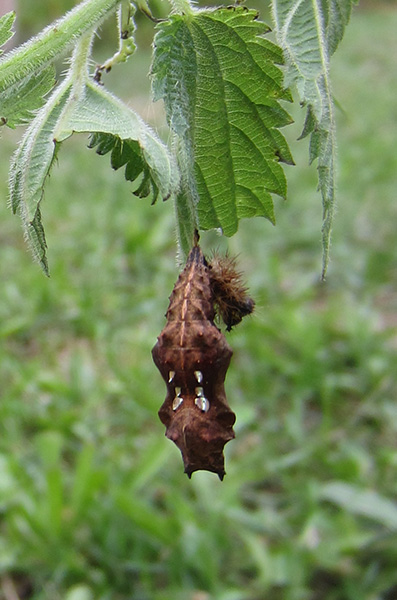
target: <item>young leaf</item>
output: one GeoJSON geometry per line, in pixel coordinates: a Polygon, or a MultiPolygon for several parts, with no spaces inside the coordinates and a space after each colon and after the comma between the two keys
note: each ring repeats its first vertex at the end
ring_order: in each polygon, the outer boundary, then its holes
{"type": "Polygon", "coordinates": [[[268,30],[265,24],[256,20],[258,14],[241,6],[196,12],[188,15],[173,15],[169,21],[160,25],[155,40],[155,53],[152,69],[154,99],[164,99],[169,124],[178,137],[179,162],[182,179],[182,212],[186,212],[186,194],[193,210],[197,212],[200,229],[221,228],[226,235],[231,236],[236,232],[240,218],[261,215],[274,222],[272,193],[286,197],[286,180],[279,161],[293,163],[286,141],[277,129],[291,122],[289,115],[279,104],[278,99],[290,100],[290,93],[283,88],[283,75],[275,63],[282,63],[281,50],[262,36],[268,30]]]}
{"type": "Polygon", "coordinates": [[[283,49],[286,62],[286,85],[296,84],[301,102],[308,106],[306,121],[301,138],[311,133],[310,150],[310,162],[318,158],[318,167],[319,187],[322,195],[323,209],[323,224],[322,228],[323,248],[323,265],[322,276],[325,277],[329,259],[330,238],[335,206],[335,157],[336,149],[334,108],[329,73],[329,60],[342,38],[352,10],[352,5],[358,0],[292,0],[273,0],[273,15],[276,26],[277,40],[283,49]]]}
{"type": "Polygon", "coordinates": [[[118,16],[119,36],[119,47],[117,51],[112,57],[108,59],[96,69],[95,78],[99,82],[102,72],[109,72],[113,67],[119,63],[126,62],[130,56],[136,51],[135,36],[136,25],[134,19],[136,8],[131,2],[127,1],[121,4],[118,16]]]}
{"type": "MultiPolygon", "coordinates": [[[[12,26],[14,22],[16,16],[14,12],[10,12],[0,17],[0,47],[4,45],[14,34],[12,30],[12,26]]],[[[0,56],[3,52],[0,48],[0,56]]]]}

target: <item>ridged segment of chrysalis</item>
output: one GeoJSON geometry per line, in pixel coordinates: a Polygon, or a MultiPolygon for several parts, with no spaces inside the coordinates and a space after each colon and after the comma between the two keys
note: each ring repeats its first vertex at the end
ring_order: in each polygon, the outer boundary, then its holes
{"type": "Polygon", "coordinates": [[[214,324],[215,311],[213,291],[211,285],[210,270],[199,245],[194,245],[188,257],[187,262],[174,287],[166,315],[167,322],[152,351],[154,361],[166,383],[167,389],[166,399],[160,409],[159,416],[166,427],[166,436],[176,443],[182,454],[185,470],[189,477],[196,470],[207,470],[217,473],[221,481],[225,475],[223,449],[225,444],[234,438],[233,425],[235,421],[235,415],[228,406],[224,386],[225,377],[232,355],[232,351],[221,331],[214,324]]]}

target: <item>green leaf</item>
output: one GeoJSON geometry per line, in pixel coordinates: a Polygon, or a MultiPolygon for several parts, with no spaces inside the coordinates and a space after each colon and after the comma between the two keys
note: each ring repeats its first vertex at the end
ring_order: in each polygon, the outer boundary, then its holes
{"type": "Polygon", "coordinates": [[[44,271],[48,276],[47,247],[41,219],[40,203],[42,199],[46,179],[62,142],[74,132],[88,132],[98,134],[93,138],[92,145],[98,144],[104,154],[104,140],[106,140],[108,150],[112,150],[112,159],[115,169],[126,163],[126,178],[133,180],[142,175],[136,194],[142,196],[151,194],[155,200],[159,194],[164,200],[170,196],[177,185],[177,178],[172,161],[166,148],[136,114],[96,83],[84,80],[75,82],[71,74],[60,87],[55,90],[28,128],[12,161],[10,173],[10,198],[13,211],[21,216],[24,230],[34,257],[41,265],[44,271]]]}
{"type": "MultiPolygon", "coordinates": [[[[11,12],[7,13],[0,18],[0,47],[4,45],[14,34],[12,30],[12,26],[14,22],[15,18],[15,12],[11,12]]],[[[0,48],[0,56],[3,52],[0,48]]]]}
{"type": "Polygon", "coordinates": [[[30,121],[35,110],[41,107],[45,102],[44,97],[51,89],[54,85],[55,81],[55,72],[54,67],[50,66],[38,75],[25,82],[20,82],[12,88],[12,91],[8,92],[3,95],[1,106],[1,118],[9,127],[13,128],[17,125],[30,121]]]}
{"type": "MultiPolygon", "coordinates": [[[[100,133],[92,136],[89,146],[91,148],[96,148],[96,152],[100,155],[104,155],[111,151],[111,167],[116,170],[125,165],[125,179],[134,182],[143,174],[142,178],[137,184],[133,193],[139,197],[146,197],[150,195],[153,197],[153,204],[156,200],[158,195],[158,187],[151,177],[149,169],[145,165],[138,142],[130,139],[123,140],[116,136],[110,134],[100,133]]],[[[168,196],[162,199],[168,199],[168,196]]]]}
{"type": "Polygon", "coordinates": [[[330,239],[335,207],[335,163],[336,145],[334,107],[329,74],[329,60],[342,38],[355,0],[273,0],[273,14],[278,42],[283,49],[287,69],[285,83],[289,86],[295,83],[301,102],[307,106],[307,118],[301,138],[311,133],[310,150],[310,162],[318,158],[319,188],[322,196],[323,208],[322,242],[323,246],[323,262],[322,277],[325,277],[329,259],[330,239]]]}
{"type": "Polygon", "coordinates": [[[65,110],[54,134],[58,142],[62,141],[74,132],[87,133],[95,133],[89,147],[97,147],[98,154],[105,154],[111,151],[111,163],[113,168],[117,169],[125,165],[125,176],[127,180],[134,181],[141,177],[139,184],[134,193],[141,197],[151,195],[154,202],[159,195],[164,201],[172,195],[178,184],[177,173],[167,148],[137,114],[95,82],[87,80],[77,98],[72,100],[65,110]]]}
{"type": "Polygon", "coordinates": [[[10,173],[10,199],[12,210],[21,216],[24,232],[34,257],[40,264],[48,276],[48,264],[46,254],[46,243],[44,231],[41,220],[40,204],[43,193],[45,180],[48,175],[58,149],[58,144],[55,143],[53,133],[62,110],[66,104],[71,90],[71,83],[66,80],[63,85],[55,90],[44,107],[40,111],[27,129],[11,162],[10,173]]]}
{"type": "Polygon", "coordinates": [[[28,80],[33,76],[37,75],[56,59],[60,57],[66,50],[73,47],[81,36],[95,28],[115,9],[120,0],[86,0],[79,4],[65,15],[45,28],[42,32],[13,51],[0,58],[0,114],[2,113],[1,106],[3,95],[15,85],[28,80]]]}
{"type": "Polygon", "coordinates": [[[322,487],[320,494],[323,499],[330,501],[350,512],[354,514],[358,514],[374,520],[393,530],[397,529],[397,503],[381,495],[376,491],[360,488],[342,481],[334,481],[326,484],[322,487]]]}
{"type": "Polygon", "coordinates": [[[354,4],[358,4],[358,0],[322,0],[322,12],[324,20],[326,32],[326,37],[328,49],[328,57],[332,56],[343,37],[346,26],[349,22],[352,10],[354,4]]]}
{"type": "Polygon", "coordinates": [[[169,517],[165,517],[158,509],[158,507],[152,506],[138,495],[134,495],[133,492],[129,493],[126,491],[121,490],[117,495],[117,508],[129,518],[134,527],[143,532],[156,543],[160,542],[168,545],[170,539],[175,535],[175,526],[169,517]]]}
{"type": "Polygon", "coordinates": [[[178,158],[182,179],[181,214],[192,213],[197,212],[199,225],[202,229],[221,228],[226,235],[231,236],[237,231],[239,219],[258,215],[275,220],[271,193],[286,196],[286,180],[279,161],[293,163],[286,141],[277,129],[291,122],[289,115],[279,104],[280,99],[290,100],[290,93],[284,89],[282,72],[274,63],[283,63],[280,49],[262,36],[269,30],[266,25],[256,20],[257,12],[241,7],[203,11],[199,11],[187,16],[175,15],[167,22],[160,25],[155,40],[155,52],[152,70],[154,98],[164,100],[169,124],[178,137],[178,158]]]}
{"type": "MultiPolygon", "coordinates": [[[[12,30],[12,26],[14,22],[16,16],[14,12],[10,12],[0,17],[0,46],[4,45],[14,34],[12,30]]],[[[7,122],[9,126],[9,119],[6,112],[2,109],[0,112],[0,126],[7,124],[7,122]]],[[[0,57],[2,53],[3,55],[3,52],[0,48],[0,57]]]]}
{"type": "MultiPolygon", "coordinates": [[[[31,113],[43,104],[43,97],[53,85],[52,63],[67,50],[75,45],[79,38],[99,25],[115,9],[120,0],[85,0],[65,15],[47,27],[35,37],[11,52],[6,54],[0,58],[0,123],[8,125],[12,127],[31,118],[31,113]]],[[[10,28],[14,17],[13,13],[9,13],[0,19],[0,40],[9,38],[10,28]]]]}
{"type": "Polygon", "coordinates": [[[92,501],[94,495],[97,491],[100,478],[98,478],[98,472],[95,467],[95,449],[94,445],[85,445],[79,453],[76,463],[73,485],[71,493],[70,505],[74,519],[80,518],[92,501]]]}

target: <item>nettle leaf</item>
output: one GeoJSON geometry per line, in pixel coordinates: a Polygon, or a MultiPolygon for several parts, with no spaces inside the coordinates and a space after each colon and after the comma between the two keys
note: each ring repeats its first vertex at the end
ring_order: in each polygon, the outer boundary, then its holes
{"type": "MultiPolygon", "coordinates": [[[[6,124],[13,129],[16,125],[28,122],[32,118],[34,111],[42,106],[44,102],[43,98],[51,89],[55,82],[55,75],[54,68],[50,66],[40,73],[28,80],[21,81],[1,91],[0,112],[0,121],[2,125],[6,124]]],[[[4,45],[14,34],[12,28],[15,18],[15,12],[10,12],[0,18],[0,46],[4,45]]],[[[3,52],[0,49],[0,56],[3,52]]]]}
{"type": "Polygon", "coordinates": [[[53,133],[60,115],[68,100],[72,87],[66,80],[63,85],[56,89],[48,101],[27,129],[11,162],[9,188],[10,186],[10,201],[13,212],[19,214],[21,218],[25,235],[34,257],[40,264],[44,271],[48,276],[48,265],[46,253],[46,241],[41,219],[40,204],[43,194],[45,181],[56,155],[59,145],[55,142],[53,133]]]}
{"type": "MultiPolygon", "coordinates": [[[[14,22],[16,16],[14,11],[7,13],[0,18],[0,47],[4,45],[14,34],[12,30],[12,26],[14,22]]],[[[3,52],[0,48],[0,56],[3,52]]]]}
{"type": "Polygon", "coordinates": [[[93,139],[99,144],[103,136],[115,146],[120,145],[130,149],[126,154],[115,152],[115,164],[120,166],[126,155],[127,175],[135,180],[141,174],[139,195],[146,195],[151,192],[155,199],[158,195],[165,199],[170,196],[175,185],[175,173],[167,149],[137,115],[97,84],[86,81],[78,94],[72,83],[73,79],[69,78],[54,92],[28,128],[12,161],[10,173],[10,198],[13,211],[21,216],[26,237],[35,257],[48,275],[48,267],[45,236],[41,220],[40,203],[43,195],[45,182],[62,142],[75,132],[87,132],[97,134],[93,139]]]}
{"type": "Polygon", "coordinates": [[[51,65],[41,73],[27,81],[22,81],[17,84],[8,92],[3,93],[1,105],[1,119],[10,127],[14,129],[16,125],[23,124],[31,120],[35,111],[43,105],[45,101],[44,96],[51,90],[55,83],[55,70],[51,65]]]}
{"type": "MultiPolygon", "coordinates": [[[[90,142],[89,147],[94,148],[99,155],[104,155],[111,151],[111,167],[116,170],[125,166],[125,176],[126,180],[134,182],[139,179],[141,180],[133,192],[137,197],[146,197],[151,195],[154,203],[157,198],[159,190],[150,173],[149,169],[145,167],[145,164],[142,158],[139,143],[133,140],[123,140],[116,136],[109,134],[102,133],[93,135],[90,142]]],[[[163,198],[165,201],[169,196],[163,198]]]]}
{"type": "Polygon", "coordinates": [[[4,93],[15,85],[27,80],[44,70],[70,48],[76,45],[81,37],[100,25],[103,20],[114,11],[120,0],[84,0],[62,17],[49,25],[36,36],[1,58],[0,63],[0,106],[4,93]]]}
{"type": "MultiPolygon", "coordinates": [[[[13,127],[17,124],[25,122],[31,118],[34,111],[42,106],[44,102],[43,97],[50,91],[54,84],[52,66],[53,62],[57,59],[67,50],[76,44],[83,35],[88,33],[115,10],[120,0],[85,0],[56,21],[45,28],[42,32],[19,47],[0,57],[0,123],[13,127]]],[[[9,13],[0,19],[0,44],[10,37],[10,28],[14,17],[14,13],[9,13]]]]}
{"type": "MultiPolygon", "coordinates": [[[[41,107],[45,102],[44,97],[52,88],[55,83],[55,73],[54,66],[50,66],[30,77],[18,81],[1,90],[0,111],[0,120],[3,125],[7,124],[10,128],[15,128],[16,125],[23,124],[31,120],[35,111],[41,107]]],[[[10,12],[0,18],[0,46],[4,45],[15,33],[11,29],[15,19],[15,12],[10,12]]],[[[0,63],[0,72],[3,67],[0,63]]],[[[0,49],[0,56],[3,52],[0,49]]]]}
{"type": "Polygon", "coordinates": [[[319,188],[322,194],[323,210],[322,236],[323,240],[323,279],[326,272],[329,260],[330,237],[335,207],[335,161],[336,147],[334,105],[329,74],[329,60],[342,38],[351,13],[352,7],[356,0],[273,0],[273,15],[276,26],[277,41],[283,49],[286,63],[286,85],[296,84],[301,102],[307,106],[307,115],[301,138],[311,134],[310,147],[310,162],[318,158],[319,188]]]}
{"type": "Polygon", "coordinates": [[[74,132],[95,134],[91,140],[90,147],[96,147],[97,153],[102,155],[112,151],[111,162],[113,168],[117,169],[125,165],[125,176],[127,180],[134,181],[139,180],[134,192],[136,196],[145,197],[151,195],[153,202],[160,196],[164,200],[168,199],[174,192],[178,185],[178,179],[176,170],[168,150],[151,129],[139,116],[101,86],[88,80],[85,84],[84,88],[79,94],[77,100],[73,101],[64,113],[58,125],[55,135],[58,141],[62,141],[74,132]]]}
{"type": "Polygon", "coordinates": [[[281,50],[262,36],[269,30],[265,24],[256,20],[258,14],[241,6],[196,12],[187,16],[174,14],[170,20],[160,25],[155,40],[155,53],[152,69],[154,99],[164,99],[169,125],[179,138],[179,163],[184,194],[189,194],[202,229],[221,228],[226,235],[231,236],[237,231],[239,219],[259,215],[275,221],[272,194],[286,197],[286,179],[279,162],[293,163],[287,142],[277,129],[291,122],[289,115],[279,103],[280,99],[291,100],[290,93],[284,89],[282,73],[276,65],[283,62],[281,50]]]}

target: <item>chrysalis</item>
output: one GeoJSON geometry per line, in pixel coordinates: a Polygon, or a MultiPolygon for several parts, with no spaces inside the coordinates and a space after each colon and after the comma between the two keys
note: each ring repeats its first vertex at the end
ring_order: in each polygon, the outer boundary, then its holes
{"type": "Polygon", "coordinates": [[[235,421],[235,415],[228,406],[224,386],[225,377],[232,355],[232,351],[224,336],[214,323],[215,312],[213,291],[211,286],[210,269],[199,246],[195,244],[188,257],[187,262],[174,287],[166,315],[167,322],[152,351],[154,361],[167,385],[167,393],[166,398],[159,412],[159,417],[166,427],[166,436],[176,443],[182,454],[185,470],[189,478],[194,471],[205,470],[217,473],[221,481],[225,475],[223,449],[225,444],[234,438],[233,425],[235,421]]]}

